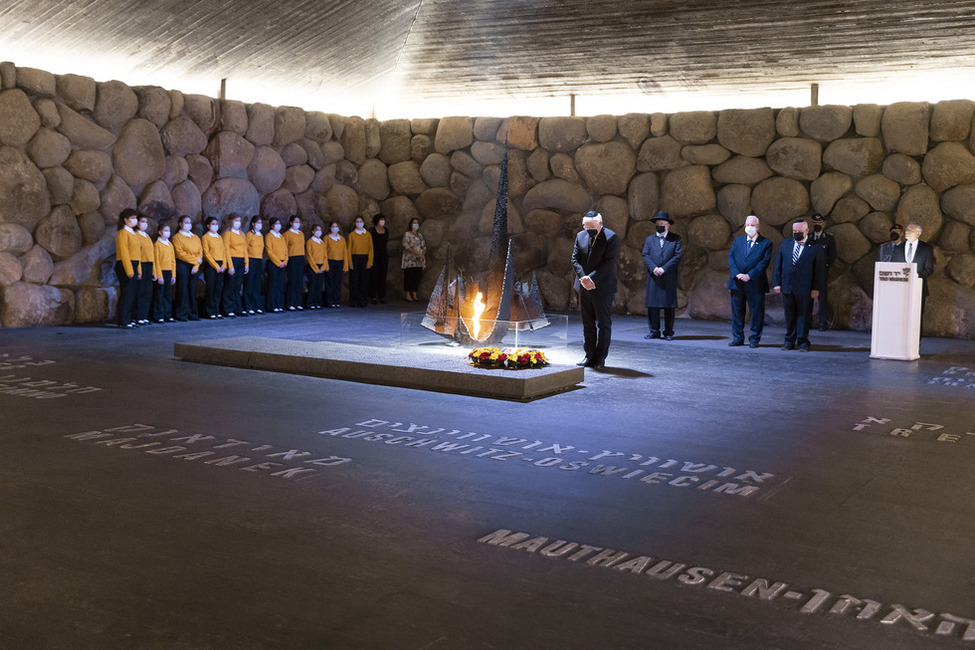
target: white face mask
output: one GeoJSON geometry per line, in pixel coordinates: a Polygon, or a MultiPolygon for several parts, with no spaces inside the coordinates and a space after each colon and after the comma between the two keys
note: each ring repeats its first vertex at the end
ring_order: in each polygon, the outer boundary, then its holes
{"type": "Polygon", "coordinates": [[[232,228],[235,232],[236,231],[240,230],[241,224],[242,223],[238,220],[234,220],[232,224],[232,228]]]}
{"type": "Polygon", "coordinates": [[[339,232],[339,228],[337,227],[332,227],[331,226],[330,231],[332,234],[338,234],[339,232]]]}
{"type": "Polygon", "coordinates": [[[181,227],[181,231],[186,233],[190,232],[192,226],[191,222],[185,222],[181,227]]]}
{"type": "Polygon", "coordinates": [[[212,223],[209,228],[210,232],[216,233],[217,232],[219,228],[219,224],[215,223],[212,223]]]}
{"type": "Polygon", "coordinates": [[[320,239],[322,235],[322,232],[319,230],[317,230],[313,232],[313,237],[318,238],[320,239]]]}
{"type": "Polygon", "coordinates": [[[750,226],[745,226],[744,230],[746,234],[750,237],[752,237],[756,234],[758,230],[756,226],[748,225],[750,226]]]}
{"type": "Polygon", "coordinates": [[[411,228],[412,228],[413,231],[418,231],[419,227],[419,224],[412,224],[411,228]]]}
{"type": "Polygon", "coordinates": [[[362,230],[364,227],[364,223],[362,222],[356,222],[356,224],[355,226],[357,230],[362,230]]]}
{"type": "Polygon", "coordinates": [[[274,223],[273,230],[275,232],[280,232],[281,228],[281,224],[280,223],[276,223],[275,225],[274,223]]]}

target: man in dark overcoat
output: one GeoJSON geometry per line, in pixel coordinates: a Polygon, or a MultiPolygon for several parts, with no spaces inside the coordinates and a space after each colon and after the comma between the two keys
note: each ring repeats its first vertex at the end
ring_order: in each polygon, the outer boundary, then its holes
{"type": "Polygon", "coordinates": [[[669,231],[674,222],[666,211],[659,211],[652,220],[656,225],[656,232],[647,237],[642,252],[642,257],[648,270],[645,303],[648,310],[649,332],[644,338],[673,340],[674,332],[675,311],[677,307],[678,267],[682,256],[682,242],[680,236],[669,231]],[[661,330],[661,312],[663,312],[663,329],[661,330]]]}

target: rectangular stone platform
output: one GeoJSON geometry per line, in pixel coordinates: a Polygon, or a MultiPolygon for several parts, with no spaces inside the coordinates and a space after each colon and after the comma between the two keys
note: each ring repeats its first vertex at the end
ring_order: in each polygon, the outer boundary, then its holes
{"type": "Polygon", "coordinates": [[[584,380],[584,369],[580,367],[551,365],[540,369],[504,370],[475,368],[469,364],[464,351],[458,349],[440,350],[413,348],[382,348],[323,341],[308,341],[248,336],[174,344],[174,355],[184,360],[209,364],[303,375],[350,381],[518,401],[529,401],[573,389],[584,380]]]}

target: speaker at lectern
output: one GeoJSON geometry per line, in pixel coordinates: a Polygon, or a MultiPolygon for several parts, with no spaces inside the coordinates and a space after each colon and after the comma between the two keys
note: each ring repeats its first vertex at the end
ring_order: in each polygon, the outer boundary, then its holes
{"type": "Polygon", "coordinates": [[[913,361],[919,358],[919,342],[921,330],[921,312],[923,279],[918,276],[915,263],[897,262],[877,262],[875,266],[871,348],[871,358],[913,361]]]}

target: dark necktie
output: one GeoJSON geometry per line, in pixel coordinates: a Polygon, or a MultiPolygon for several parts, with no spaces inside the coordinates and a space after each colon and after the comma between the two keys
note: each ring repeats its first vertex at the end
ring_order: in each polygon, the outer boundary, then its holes
{"type": "Polygon", "coordinates": [[[792,260],[793,265],[796,265],[799,259],[802,245],[796,242],[794,249],[792,260]]]}

